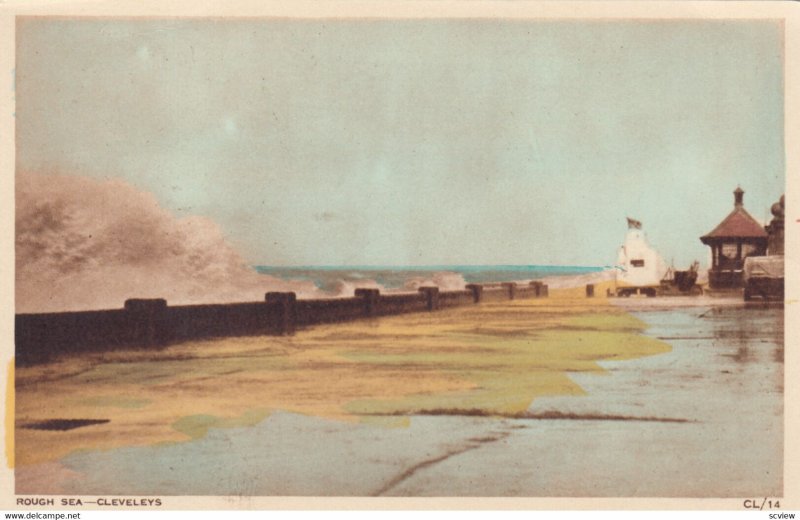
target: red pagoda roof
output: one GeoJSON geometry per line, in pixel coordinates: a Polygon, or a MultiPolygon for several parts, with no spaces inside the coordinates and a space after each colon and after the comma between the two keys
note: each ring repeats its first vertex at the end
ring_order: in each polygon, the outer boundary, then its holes
{"type": "Polygon", "coordinates": [[[704,242],[708,239],[737,238],[767,238],[768,236],[762,225],[757,222],[742,206],[737,206],[726,218],[709,233],[700,238],[704,242]]]}

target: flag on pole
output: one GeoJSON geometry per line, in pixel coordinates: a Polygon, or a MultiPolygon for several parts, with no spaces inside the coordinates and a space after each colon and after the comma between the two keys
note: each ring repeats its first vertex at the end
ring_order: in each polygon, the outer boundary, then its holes
{"type": "Polygon", "coordinates": [[[627,217],[628,227],[630,229],[640,229],[642,228],[642,224],[640,221],[627,217]]]}

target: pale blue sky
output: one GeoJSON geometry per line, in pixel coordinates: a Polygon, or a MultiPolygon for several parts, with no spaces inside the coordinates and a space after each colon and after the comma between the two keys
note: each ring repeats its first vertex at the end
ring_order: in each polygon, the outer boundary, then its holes
{"type": "Polygon", "coordinates": [[[197,214],[213,218],[250,262],[269,265],[538,264],[601,265],[612,263],[626,231],[625,216],[637,217],[663,256],[681,266],[708,256],[698,237],[712,229],[732,208],[732,190],[741,184],[749,212],[762,221],[784,189],[782,25],[768,21],[510,21],[492,20],[318,21],[109,20],[23,19],[17,26],[17,171],[55,171],[100,177],[121,177],[151,193],[178,216],[197,214]]]}

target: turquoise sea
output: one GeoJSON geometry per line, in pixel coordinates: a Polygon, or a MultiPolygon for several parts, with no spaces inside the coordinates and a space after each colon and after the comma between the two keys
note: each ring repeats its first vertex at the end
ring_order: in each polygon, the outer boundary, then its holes
{"type": "Polygon", "coordinates": [[[267,266],[254,266],[258,272],[286,280],[311,280],[319,288],[327,291],[334,290],[342,283],[357,283],[371,280],[388,289],[403,288],[410,280],[427,279],[449,275],[459,276],[467,283],[489,283],[530,280],[551,276],[584,274],[604,270],[603,266],[554,266],[532,265],[435,265],[431,266],[300,266],[293,267],[267,266]]]}

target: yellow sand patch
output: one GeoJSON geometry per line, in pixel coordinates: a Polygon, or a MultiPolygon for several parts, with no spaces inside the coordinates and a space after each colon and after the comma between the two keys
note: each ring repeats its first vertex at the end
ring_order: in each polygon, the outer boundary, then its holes
{"type": "Polygon", "coordinates": [[[551,298],[490,303],[462,308],[310,328],[290,337],[250,337],[186,343],[158,351],[130,351],[74,358],[36,367],[20,368],[17,374],[17,463],[28,464],[57,459],[73,451],[181,441],[205,435],[208,429],[254,425],[275,409],[347,421],[360,421],[395,427],[408,424],[404,414],[441,409],[473,410],[490,415],[524,412],[537,397],[547,395],[580,395],[584,391],[569,378],[569,372],[603,372],[596,360],[625,359],[668,351],[668,345],[641,335],[645,325],[600,297],[591,299],[553,290],[551,298]],[[70,419],[108,419],[107,423],[60,432],[25,429],[24,424],[53,418],[70,419]]]}
{"type": "Polygon", "coordinates": [[[195,439],[204,437],[210,428],[231,428],[248,426],[252,426],[258,423],[270,414],[265,410],[251,410],[246,412],[241,417],[229,418],[219,417],[203,414],[183,417],[177,421],[172,425],[174,429],[189,436],[190,438],[195,439]]]}
{"type": "MultiPolygon", "coordinates": [[[[556,289],[549,289],[549,299],[572,299],[585,298],[586,289],[584,285],[572,287],[556,289]]],[[[600,300],[605,299],[609,290],[613,292],[617,286],[625,285],[612,280],[599,282],[594,284],[594,297],[588,300],[600,300]]]]}

